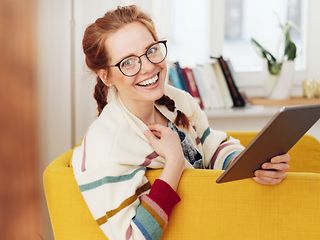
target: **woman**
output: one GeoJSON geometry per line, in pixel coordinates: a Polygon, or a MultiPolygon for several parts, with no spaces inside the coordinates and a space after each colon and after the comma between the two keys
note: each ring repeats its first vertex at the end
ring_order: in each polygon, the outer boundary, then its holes
{"type": "MultiPolygon", "coordinates": [[[[83,40],[83,47],[88,67],[98,76],[94,96],[98,104],[99,117],[92,123],[85,136],[81,146],[75,149],[72,162],[76,179],[85,200],[94,218],[102,230],[109,239],[160,239],[173,208],[181,200],[176,192],[184,168],[201,168],[224,169],[243,148],[239,141],[227,136],[224,132],[211,130],[205,115],[190,95],[165,84],[167,69],[165,60],[167,53],[166,41],[159,41],[152,20],[135,6],[126,6],[106,13],[103,17],[98,19],[86,29],[83,40]],[[152,186],[145,177],[146,168],[164,168],[152,186]]],[[[265,163],[262,168],[276,170],[257,170],[255,181],[262,184],[278,184],[284,179],[289,159],[288,155],[274,157],[269,163],[265,163]]]]}

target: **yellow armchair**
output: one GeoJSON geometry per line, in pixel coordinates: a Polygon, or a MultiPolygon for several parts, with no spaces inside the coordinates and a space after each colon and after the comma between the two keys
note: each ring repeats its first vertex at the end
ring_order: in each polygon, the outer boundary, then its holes
{"type": "MultiPolygon", "coordinates": [[[[183,174],[179,186],[178,192],[182,199],[174,210],[164,235],[163,239],[185,240],[192,239],[244,239],[248,240],[281,239],[320,239],[320,143],[314,137],[304,136],[294,147],[290,152],[291,157],[290,170],[285,180],[277,186],[266,186],[258,184],[249,179],[216,185],[215,180],[222,172],[215,170],[186,170],[183,174]]],[[[69,150],[51,163],[44,172],[44,185],[46,198],[55,239],[60,240],[98,240],[106,239],[93,219],[83,199],[75,181],[70,163],[72,150],[69,150]]],[[[255,136],[255,132],[232,132],[231,135],[239,139],[245,145],[255,136]]],[[[148,170],[146,175],[152,183],[157,177],[161,170],[148,170]]]]}

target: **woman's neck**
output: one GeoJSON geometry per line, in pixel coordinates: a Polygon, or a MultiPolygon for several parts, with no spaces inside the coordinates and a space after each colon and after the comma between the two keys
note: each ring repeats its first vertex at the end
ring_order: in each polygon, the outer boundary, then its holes
{"type": "Polygon", "coordinates": [[[125,100],[120,96],[122,102],[127,109],[133,114],[146,124],[146,125],[151,124],[157,123],[157,114],[158,114],[154,104],[154,102],[134,102],[136,103],[130,102],[125,100]]]}
{"type": "Polygon", "coordinates": [[[135,111],[131,111],[132,113],[147,125],[152,124],[158,123],[157,122],[157,111],[155,108],[154,104],[151,105],[142,107],[138,109],[135,109],[135,111]]]}

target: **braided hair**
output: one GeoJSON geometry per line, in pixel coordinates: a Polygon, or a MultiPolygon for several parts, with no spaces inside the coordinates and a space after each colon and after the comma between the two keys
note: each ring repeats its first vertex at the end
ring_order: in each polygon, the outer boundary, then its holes
{"type": "MultiPolygon", "coordinates": [[[[163,95],[163,96],[155,102],[160,105],[165,105],[168,109],[169,111],[174,112],[175,108],[176,109],[174,100],[167,96],[168,95],[163,95]]],[[[176,118],[174,122],[177,126],[181,126],[187,129],[189,128],[189,121],[187,117],[184,113],[179,110],[177,110],[177,114],[176,118]]]]}

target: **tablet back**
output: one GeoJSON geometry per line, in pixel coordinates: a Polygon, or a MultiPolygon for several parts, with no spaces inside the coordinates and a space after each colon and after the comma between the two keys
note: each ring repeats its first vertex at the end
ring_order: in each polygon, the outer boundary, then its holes
{"type": "Polygon", "coordinates": [[[269,161],[273,157],[288,152],[293,146],[317,121],[320,117],[320,105],[304,105],[300,106],[283,107],[268,123],[250,143],[245,150],[243,150],[215,182],[220,183],[254,177],[254,172],[259,169],[263,163],[269,161]]]}

